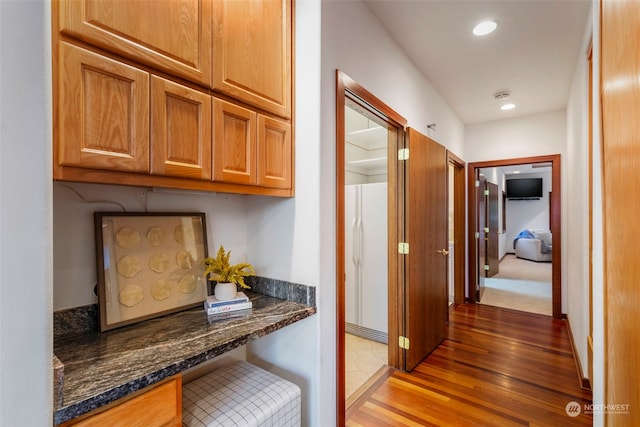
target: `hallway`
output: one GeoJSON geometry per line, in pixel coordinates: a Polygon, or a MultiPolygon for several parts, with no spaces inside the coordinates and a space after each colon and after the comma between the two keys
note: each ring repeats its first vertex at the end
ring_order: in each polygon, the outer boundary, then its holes
{"type": "Polygon", "coordinates": [[[450,322],[444,342],[411,373],[390,370],[346,411],[347,426],[366,426],[399,425],[418,426],[433,425],[454,426],[477,425],[490,426],[542,425],[553,426],[592,426],[592,416],[583,412],[573,418],[566,414],[570,402],[578,402],[573,407],[583,410],[585,404],[591,403],[591,391],[581,389],[565,321],[560,321],[544,316],[477,304],[458,305],[450,314],[450,322]]]}

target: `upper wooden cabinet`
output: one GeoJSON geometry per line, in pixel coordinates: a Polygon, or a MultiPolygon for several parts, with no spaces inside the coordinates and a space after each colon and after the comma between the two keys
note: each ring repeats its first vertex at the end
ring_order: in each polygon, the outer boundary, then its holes
{"type": "Polygon", "coordinates": [[[189,0],[140,0],[123,2],[122,0],[59,0],[59,29],[62,33],[174,75],[209,86],[211,82],[211,1],[189,0]]]}
{"type": "Polygon", "coordinates": [[[292,188],[292,175],[293,171],[291,127],[288,122],[258,114],[250,110],[219,99],[214,99],[214,155],[213,160],[215,181],[247,185],[255,185],[266,188],[275,188],[288,189],[292,188]]]}
{"type": "Polygon", "coordinates": [[[213,88],[232,97],[285,118],[291,118],[292,54],[292,0],[248,0],[213,1],[213,15],[214,29],[212,43],[214,55],[213,72],[213,88]]]}
{"type": "Polygon", "coordinates": [[[293,197],[293,0],[55,0],[52,4],[54,154],[53,177],[58,180],[200,190],[293,197]]]}
{"type": "Polygon", "coordinates": [[[214,154],[213,158],[214,170],[214,180],[223,182],[250,185],[256,185],[256,124],[257,114],[250,110],[222,100],[214,98],[214,114],[213,118],[215,130],[214,135],[214,154]]]}
{"type": "Polygon", "coordinates": [[[258,115],[258,132],[257,145],[258,159],[257,182],[259,186],[274,188],[291,188],[292,184],[293,165],[292,160],[293,153],[291,127],[288,123],[270,118],[262,115],[258,115]]]}
{"type": "Polygon", "coordinates": [[[131,172],[149,172],[149,77],[148,73],[81,48],[63,42],[59,44],[58,79],[58,100],[56,105],[58,114],[58,128],[57,165],[131,172]]]}
{"type": "Polygon", "coordinates": [[[207,94],[156,76],[151,76],[151,174],[206,180],[211,180],[211,97],[207,94]]]}

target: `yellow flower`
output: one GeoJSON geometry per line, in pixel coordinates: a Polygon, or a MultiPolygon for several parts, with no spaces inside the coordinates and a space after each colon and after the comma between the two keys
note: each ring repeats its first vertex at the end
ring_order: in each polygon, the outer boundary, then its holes
{"type": "Polygon", "coordinates": [[[205,276],[212,280],[222,283],[228,282],[233,283],[247,289],[251,287],[245,284],[244,278],[250,276],[254,276],[255,272],[253,266],[247,263],[243,263],[232,265],[229,262],[231,251],[225,252],[224,247],[220,246],[215,258],[208,257],[204,259],[205,269],[205,276]]]}

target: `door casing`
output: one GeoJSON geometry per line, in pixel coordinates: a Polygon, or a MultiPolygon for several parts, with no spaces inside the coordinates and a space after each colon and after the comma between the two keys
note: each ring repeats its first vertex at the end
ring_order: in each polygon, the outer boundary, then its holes
{"type": "Polygon", "coordinates": [[[476,276],[471,273],[477,270],[477,257],[476,240],[474,232],[477,228],[477,219],[474,211],[477,204],[476,192],[470,190],[475,189],[475,178],[478,170],[483,168],[538,163],[552,163],[552,191],[550,203],[550,216],[551,222],[550,226],[553,237],[552,270],[552,311],[554,319],[562,319],[561,288],[561,254],[562,250],[561,215],[561,154],[541,156],[468,163],[468,223],[469,273],[467,287],[470,302],[476,302],[476,276]]]}
{"type": "Polygon", "coordinates": [[[407,121],[379,99],[340,70],[336,70],[336,246],[336,422],[339,427],[345,424],[345,272],[345,214],[344,209],[345,193],[345,104],[358,107],[386,122],[389,128],[396,130],[389,133],[388,150],[388,240],[389,252],[388,275],[388,315],[389,319],[388,340],[389,344],[388,362],[391,367],[399,368],[404,365],[403,355],[400,348],[392,343],[397,343],[402,327],[401,317],[402,313],[400,302],[404,300],[403,290],[399,283],[404,283],[404,269],[400,268],[400,255],[393,249],[397,247],[398,235],[402,235],[403,227],[398,218],[402,213],[399,207],[404,205],[403,192],[396,189],[404,188],[403,172],[398,165],[398,149],[404,144],[404,131],[407,121]]]}

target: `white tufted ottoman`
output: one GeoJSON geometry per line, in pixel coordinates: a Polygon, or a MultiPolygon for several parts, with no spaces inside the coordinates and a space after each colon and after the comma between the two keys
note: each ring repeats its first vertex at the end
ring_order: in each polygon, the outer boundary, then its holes
{"type": "Polygon", "coordinates": [[[246,362],[238,361],[222,367],[183,386],[183,427],[228,427],[251,426],[298,427],[301,423],[301,393],[298,386],[271,373],[246,362]]]}

